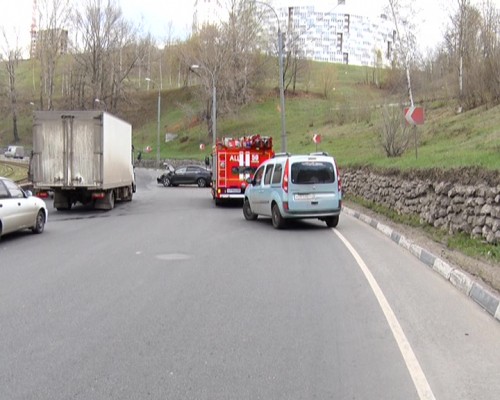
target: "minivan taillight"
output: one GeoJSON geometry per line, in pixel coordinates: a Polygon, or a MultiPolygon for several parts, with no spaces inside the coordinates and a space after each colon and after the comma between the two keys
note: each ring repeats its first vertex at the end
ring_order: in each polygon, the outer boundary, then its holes
{"type": "Polygon", "coordinates": [[[285,167],[283,176],[282,187],[285,193],[288,193],[288,181],[289,177],[288,175],[289,165],[289,161],[288,158],[285,164],[285,167]]]}
{"type": "Polygon", "coordinates": [[[339,193],[340,193],[342,189],[342,185],[341,178],[339,172],[338,166],[336,164],[336,171],[337,179],[338,189],[339,193]]]}

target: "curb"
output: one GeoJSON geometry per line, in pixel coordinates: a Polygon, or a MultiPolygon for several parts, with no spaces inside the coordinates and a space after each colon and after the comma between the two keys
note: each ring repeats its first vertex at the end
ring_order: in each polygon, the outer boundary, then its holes
{"type": "Polygon", "coordinates": [[[396,243],[407,250],[416,257],[423,263],[446,280],[450,282],[454,287],[477,303],[495,319],[500,323],[500,296],[493,293],[490,289],[475,281],[460,269],[452,266],[425,249],[413,243],[408,239],[388,226],[383,224],[372,218],[344,206],[342,207],[343,212],[360,220],[383,233],[396,243]]]}

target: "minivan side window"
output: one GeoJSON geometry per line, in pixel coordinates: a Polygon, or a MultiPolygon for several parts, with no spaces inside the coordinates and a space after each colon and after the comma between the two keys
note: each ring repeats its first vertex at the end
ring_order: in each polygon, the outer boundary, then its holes
{"type": "Polygon", "coordinates": [[[264,166],[262,166],[256,171],[254,179],[255,183],[255,186],[257,186],[261,184],[262,179],[264,171],[264,166]]]}
{"type": "Polygon", "coordinates": [[[279,184],[281,181],[282,169],[282,165],[280,164],[276,164],[274,170],[272,178],[272,184],[279,184]]]}
{"type": "Polygon", "coordinates": [[[271,178],[274,164],[268,164],[266,168],[264,179],[264,183],[265,185],[269,185],[271,182],[271,178]]]}

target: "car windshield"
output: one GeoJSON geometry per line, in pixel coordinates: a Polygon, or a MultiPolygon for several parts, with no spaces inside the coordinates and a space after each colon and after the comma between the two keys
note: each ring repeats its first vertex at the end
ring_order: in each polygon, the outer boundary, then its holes
{"type": "Polygon", "coordinates": [[[292,164],[291,171],[291,179],[292,183],[299,184],[333,183],[335,180],[335,176],[333,164],[329,162],[311,161],[304,161],[302,162],[296,162],[292,164]]]}

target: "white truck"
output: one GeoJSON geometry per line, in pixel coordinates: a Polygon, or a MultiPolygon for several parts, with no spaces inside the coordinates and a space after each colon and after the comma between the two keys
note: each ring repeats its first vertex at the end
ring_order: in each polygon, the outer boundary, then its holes
{"type": "Polygon", "coordinates": [[[108,210],[113,209],[116,201],[131,201],[136,188],[133,162],[132,129],[130,124],[106,112],[98,111],[35,111],[33,118],[33,150],[30,162],[30,175],[35,193],[40,197],[49,197],[49,192],[53,192],[54,206],[57,210],[68,210],[76,203],[93,204],[94,208],[108,210]]]}
{"type": "Polygon", "coordinates": [[[10,145],[6,151],[5,150],[4,156],[7,158],[18,158],[23,159],[24,157],[24,148],[25,147],[21,146],[10,145]]]}

